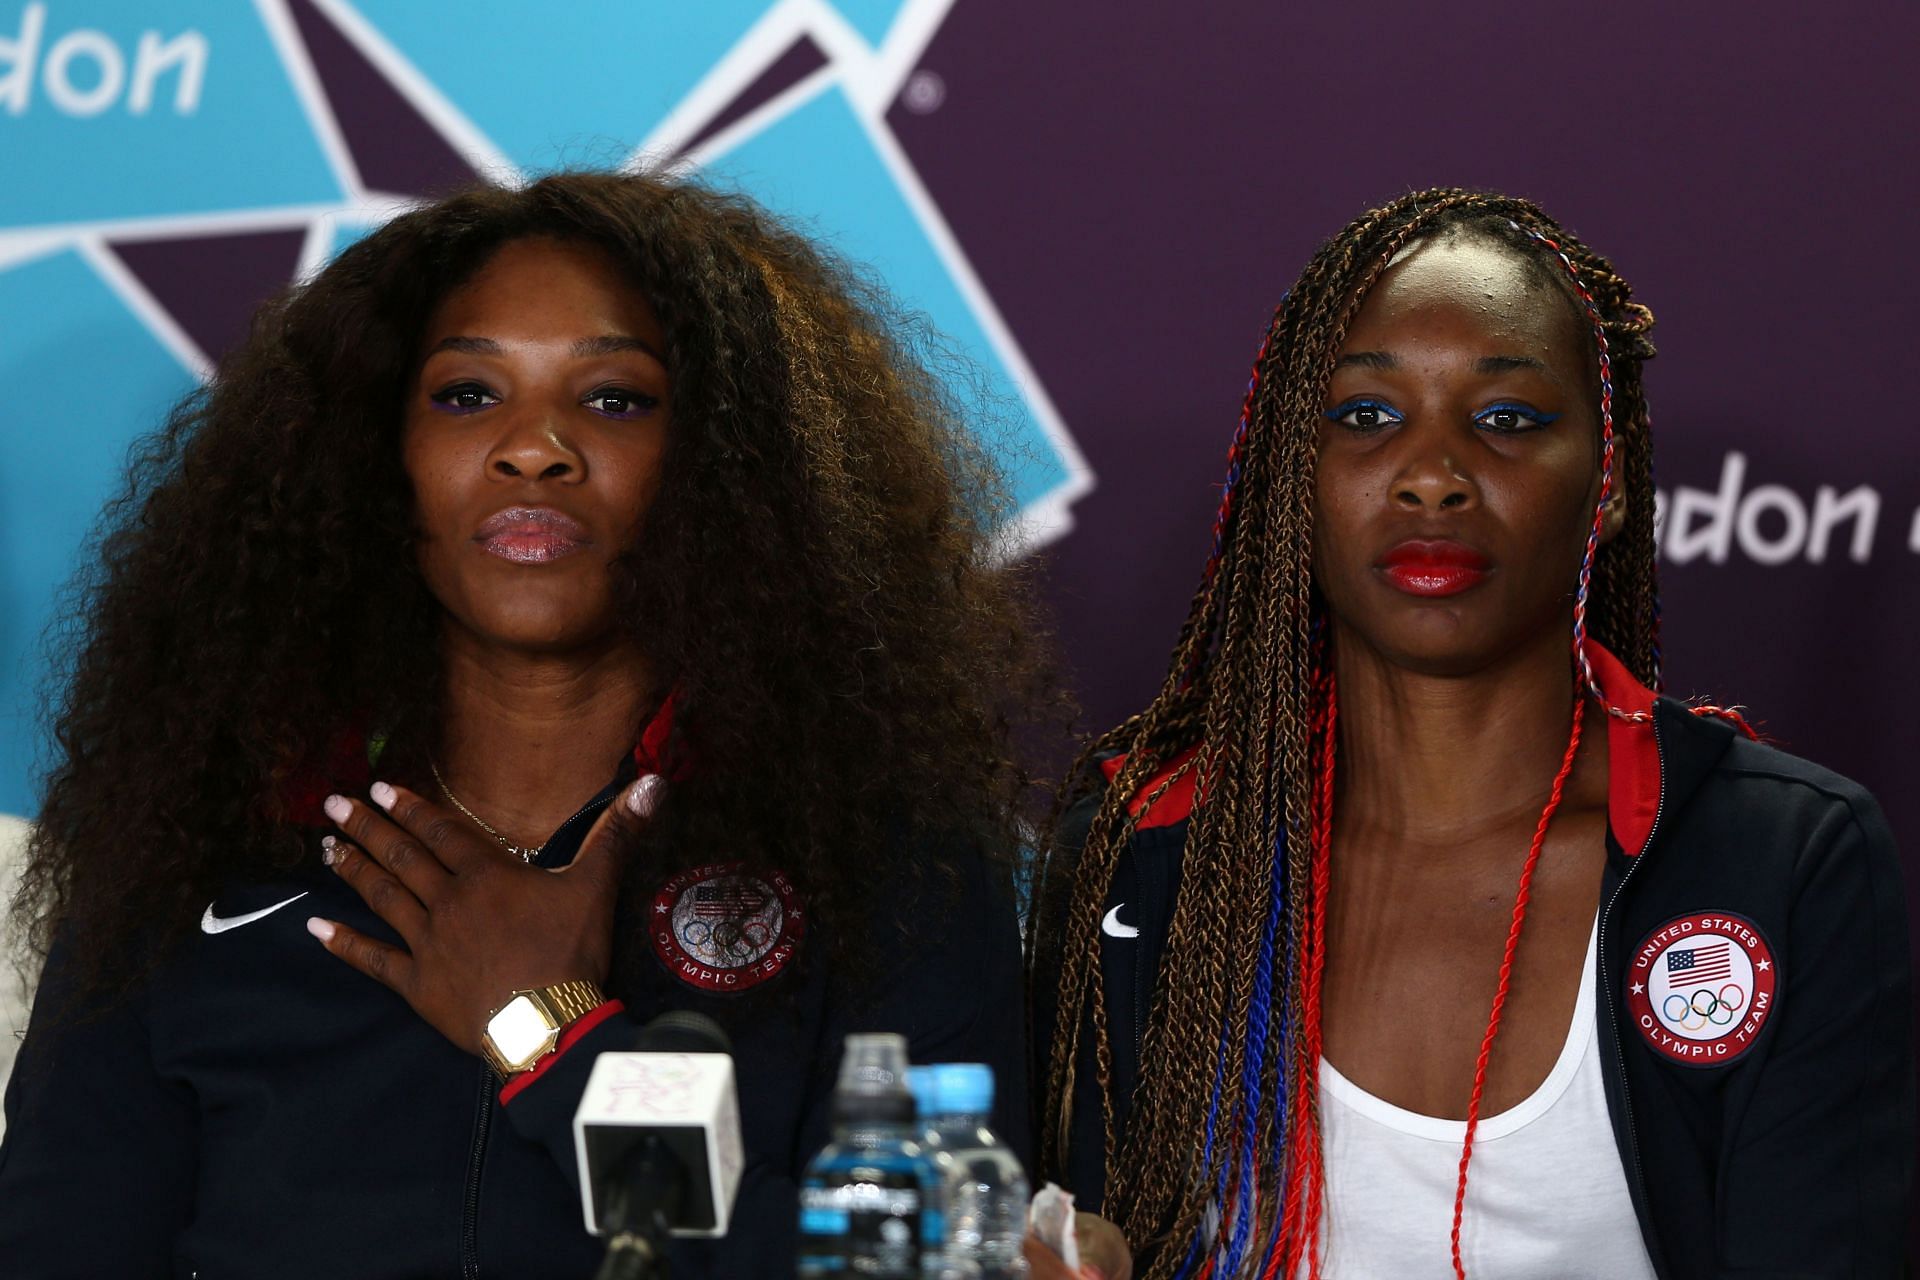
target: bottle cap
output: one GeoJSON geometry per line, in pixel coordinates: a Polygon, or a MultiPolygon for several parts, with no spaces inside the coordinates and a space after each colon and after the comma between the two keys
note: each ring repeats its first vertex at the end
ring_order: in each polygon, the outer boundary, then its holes
{"type": "Polygon", "coordinates": [[[932,1067],[932,1086],[941,1114],[983,1115],[991,1111],[995,1088],[993,1071],[988,1065],[979,1063],[950,1063],[932,1067]]]}
{"type": "Polygon", "coordinates": [[[846,1036],[837,1085],[838,1093],[854,1095],[907,1094],[907,1043],[904,1036],[892,1033],[857,1033],[846,1036]]]}
{"type": "Polygon", "coordinates": [[[932,1067],[907,1067],[907,1091],[913,1095],[913,1105],[922,1120],[928,1120],[940,1114],[940,1099],[938,1091],[934,1087],[932,1067]]]}
{"type": "Polygon", "coordinates": [[[846,1037],[834,1101],[834,1114],[839,1120],[910,1124],[914,1117],[914,1101],[907,1084],[907,1042],[903,1036],[891,1033],[856,1033],[846,1037]]]}

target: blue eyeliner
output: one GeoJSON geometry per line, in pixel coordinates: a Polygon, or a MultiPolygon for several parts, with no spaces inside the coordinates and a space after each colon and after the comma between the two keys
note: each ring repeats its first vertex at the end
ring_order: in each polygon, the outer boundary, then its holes
{"type": "MultiPolygon", "coordinates": [[[[1562,414],[1539,410],[1527,404],[1516,402],[1500,402],[1489,406],[1476,415],[1474,421],[1479,424],[1490,415],[1502,412],[1513,413],[1527,420],[1531,427],[1546,427],[1558,420],[1562,414]]],[[[1493,428],[1497,430],[1518,430],[1531,428],[1493,428]]]]}
{"type": "Polygon", "coordinates": [[[1404,415],[1386,403],[1369,397],[1358,397],[1344,402],[1324,412],[1324,416],[1331,421],[1363,430],[1370,429],[1356,424],[1345,424],[1341,421],[1347,416],[1357,411],[1371,409],[1382,415],[1385,421],[1374,426],[1387,425],[1404,421],[1404,415]]]}

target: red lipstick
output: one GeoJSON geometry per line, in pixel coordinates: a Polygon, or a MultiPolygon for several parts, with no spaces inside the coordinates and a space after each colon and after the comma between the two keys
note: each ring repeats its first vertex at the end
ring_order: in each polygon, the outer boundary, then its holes
{"type": "Polygon", "coordinates": [[[542,564],[558,560],[585,547],[591,540],[588,530],[577,520],[550,507],[510,507],[495,514],[482,524],[472,539],[487,553],[518,564],[542,564]]]}
{"type": "Polygon", "coordinates": [[[1465,592],[1485,580],[1491,567],[1486,557],[1459,542],[1443,539],[1410,540],[1397,545],[1380,558],[1375,565],[1392,585],[1405,593],[1426,598],[1445,598],[1465,592]]]}

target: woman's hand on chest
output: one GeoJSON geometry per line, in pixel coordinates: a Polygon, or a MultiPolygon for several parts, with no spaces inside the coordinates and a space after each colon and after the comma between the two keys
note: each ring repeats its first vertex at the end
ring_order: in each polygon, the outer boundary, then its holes
{"type": "Polygon", "coordinates": [[[478,1055],[488,1018],[515,992],[571,981],[605,982],[610,964],[614,906],[626,851],[656,804],[664,781],[651,774],[636,781],[602,813],[569,866],[555,871],[528,866],[480,836],[454,814],[409,791],[376,782],[370,791],[377,807],[340,796],[329,797],[325,809],[346,838],[328,837],[323,856],[334,870],[405,943],[404,948],[385,944],[337,922],[313,918],[307,927],[333,955],[401,995],[422,1018],[461,1048],[478,1055]]]}

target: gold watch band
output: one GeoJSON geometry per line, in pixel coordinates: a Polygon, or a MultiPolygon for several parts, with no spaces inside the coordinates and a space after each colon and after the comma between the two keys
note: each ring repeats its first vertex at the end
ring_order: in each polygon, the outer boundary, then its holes
{"type": "MultiPolygon", "coordinates": [[[[502,1078],[509,1078],[532,1069],[539,1061],[553,1052],[566,1028],[606,1001],[606,997],[596,983],[580,980],[513,992],[507,1003],[489,1015],[488,1025],[481,1038],[482,1055],[502,1078]],[[496,1019],[517,1001],[524,999],[541,1028],[541,1048],[518,1048],[511,1058],[494,1039],[496,1019]]],[[[515,1034],[524,1038],[528,1028],[522,1023],[515,1034]]]]}
{"type": "Polygon", "coordinates": [[[598,986],[591,981],[580,980],[565,982],[539,989],[539,994],[543,996],[557,1015],[557,1026],[562,1028],[583,1017],[604,1002],[607,998],[598,986]]]}

